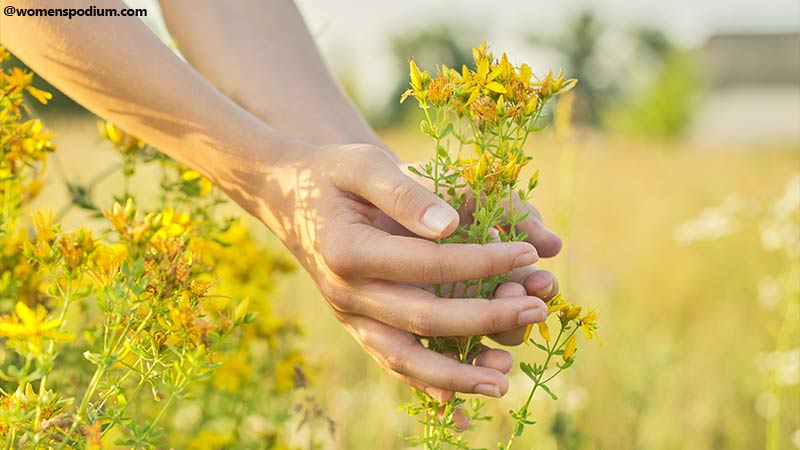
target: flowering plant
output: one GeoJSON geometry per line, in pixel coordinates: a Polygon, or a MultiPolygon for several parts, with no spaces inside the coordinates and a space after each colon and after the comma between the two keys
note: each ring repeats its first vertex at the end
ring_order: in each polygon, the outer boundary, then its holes
{"type": "MultiPolygon", "coordinates": [[[[485,244],[498,239],[503,242],[524,240],[527,236],[516,227],[529,216],[522,206],[538,183],[538,169],[526,183],[520,180],[522,169],[534,159],[523,151],[530,135],[545,128],[540,122],[549,101],[573,88],[577,81],[551,72],[539,79],[527,64],[513,66],[504,52],[498,61],[489,53],[485,42],[472,50],[475,67],[463,66],[460,71],[441,65],[434,76],[418,67],[414,60],[410,60],[410,88],[402,94],[401,102],[413,97],[425,114],[419,128],[434,141],[435,154],[432,160],[418,167],[412,166],[408,170],[432,183],[435,193],[457,209],[467,206],[472,207],[472,221],[459,226],[453,234],[439,242],[485,244]]],[[[545,354],[543,363],[521,362],[519,367],[533,383],[526,402],[517,409],[509,411],[515,425],[508,442],[498,444],[498,448],[508,450],[527,425],[532,425],[530,405],[536,391],[541,390],[557,399],[547,383],[573,365],[577,344],[576,334],[580,329],[587,340],[597,336],[597,313],[573,304],[558,294],[546,302],[550,317],[557,317],[558,332],[551,332],[547,321],[537,324],[541,342],[531,337],[532,325],[527,328],[524,339],[545,354]]],[[[417,402],[406,406],[409,414],[422,416],[423,436],[412,437],[412,442],[435,450],[446,444],[466,449],[471,447],[460,434],[455,418],[456,411],[465,409],[466,400],[454,396],[444,403],[416,390],[417,402]]],[[[420,340],[429,348],[469,364],[475,357],[484,336],[437,337],[419,336],[420,340]]],[[[476,298],[490,298],[499,284],[507,280],[507,276],[501,275],[488,278],[434,286],[436,295],[453,297],[459,291],[476,298]]],[[[468,415],[472,422],[492,419],[480,414],[481,401],[473,400],[468,415]]]]}
{"type": "MultiPolygon", "coordinates": [[[[50,133],[25,103],[25,94],[45,104],[53,96],[32,86],[33,74],[15,67],[0,71],[0,245],[0,445],[6,449],[97,449],[115,444],[131,448],[288,448],[293,409],[302,419],[301,425],[313,420],[329,425],[329,420],[309,394],[296,403],[294,391],[305,388],[304,356],[294,344],[299,327],[275,312],[265,294],[272,290],[275,276],[292,270],[292,264],[257,241],[243,221],[221,215],[222,194],[197,172],[182,166],[110,123],[100,121],[100,131],[123,159],[105,174],[122,176],[125,191],[96,203],[90,186],[67,182],[71,202],[55,217],[49,210],[27,211],[40,190],[48,154],[55,150],[50,133]],[[135,197],[131,183],[138,171],[148,168],[162,171],[156,203],[135,197]],[[63,230],[57,220],[75,205],[102,223],[98,229],[63,230]]],[[[0,63],[9,58],[9,53],[0,45],[0,63]]]]}

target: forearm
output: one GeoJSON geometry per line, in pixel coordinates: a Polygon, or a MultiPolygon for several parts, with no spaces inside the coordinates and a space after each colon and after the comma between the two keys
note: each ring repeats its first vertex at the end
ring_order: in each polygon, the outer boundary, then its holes
{"type": "MultiPolygon", "coordinates": [[[[253,181],[244,179],[245,168],[251,170],[260,163],[265,167],[278,156],[287,143],[287,139],[223,95],[193,69],[178,58],[167,48],[138,19],[114,17],[76,17],[71,20],[61,17],[3,17],[0,21],[3,43],[27,64],[58,88],[95,113],[114,122],[183,163],[200,171],[229,192],[243,191],[241,184],[253,181]]],[[[98,0],[94,3],[99,7],[121,8],[126,6],[120,1],[98,0]]],[[[16,7],[47,7],[47,2],[17,1],[16,7]]],[[[79,7],[81,2],[65,2],[59,6],[79,7]]]]}
{"type": "Polygon", "coordinates": [[[363,118],[342,92],[324,63],[299,13],[291,0],[238,0],[234,2],[222,2],[211,0],[170,0],[161,2],[165,20],[182,53],[205,77],[236,102],[281,132],[318,144],[342,144],[358,142],[382,146],[381,142],[363,118]]]}

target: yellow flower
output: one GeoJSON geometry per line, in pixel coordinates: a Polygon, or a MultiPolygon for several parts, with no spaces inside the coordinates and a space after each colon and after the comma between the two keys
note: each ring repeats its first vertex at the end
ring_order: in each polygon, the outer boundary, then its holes
{"type": "Polygon", "coordinates": [[[56,237],[52,222],[52,210],[48,210],[44,211],[37,211],[32,215],[32,219],[37,236],[39,240],[51,243],[55,240],[56,237]]]}
{"type": "Polygon", "coordinates": [[[480,46],[472,48],[472,53],[474,61],[477,66],[481,60],[490,59],[492,54],[487,55],[487,44],[484,40],[480,45],[480,46]]]}
{"type": "Polygon", "coordinates": [[[92,255],[91,267],[88,269],[87,274],[97,287],[102,288],[109,286],[118,274],[123,263],[128,257],[128,253],[127,248],[122,244],[108,245],[100,244],[92,255]]]}
{"type": "Polygon", "coordinates": [[[213,186],[211,182],[207,178],[203,177],[200,173],[194,170],[190,169],[184,171],[181,175],[182,180],[189,182],[194,181],[199,183],[200,187],[199,196],[204,196],[208,194],[213,186]]]}
{"type": "Polygon", "coordinates": [[[565,80],[563,76],[563,69],[561,69],[558,75],[554,76],[550,70],[545,78],[545,79],[537,83],[536,83],[539,93],[543,98],[547,99],[555,95],[562,94],[570,91],[577,83],[576,79],[565,80]]]}
{"type": "Polygon", "coordinates": [[[537,323],[539,333],[545,341],[549,342],[551,339],[550,333],[549,332],[549,328],[546,322],[547,321],[545,321],[537,323]]]}
{"type": "Polygon", "coordinates": [[[72,271],[81,269],[86,263],[90,256],[94,251],[96,246],[96,242],[90,230],[82,228],[70,233],[61,234],[60,238],[57,243],[57,247],[67,269],[72,271]]]}
{"type": "Polygon", "coordinates": [[[60,320],[56,319],[45,321],[47,311],[41,307],[37,307],[36,311],[33,310],[24,303],[18,301],[15,308],[15,316],[0,318],[0,336],[15,337],[52,336],[51,330],[56,329],[60,324],[60,320]]]}
{"type": "Polygon", "coordinates": [[[412,58],[409,60],[410,80],[411,89],[406,90],[401,97],[400,102],[403,103],[407,97],[413,95],[421,104],[425,101],[427,94],[425,90],[426,85],[430,79],[430,74],[426,71],[421,71],[412,58]]]}
{"type": "Polygon", "coordinates": [[[525,105],[524,112],[524,114],[529,116],[534,113],[537,108],[539,103],[539,99],[537,95],[532,95],[528,100],[525,105]]]}
{"type": "Polygon", "coordinates": [[[523,342],[526,342],[524,343],[529,344],[529,338],[531,334],[533,328],[533,324],[528,324],[525,331],[523,338],[523,342]]]}
{"type": "Polygon", "coordinates": [[[194,170],[189,169],[189,170],[184,171],[181,176],[183,180],[188,181],[196,180],[197,179],[201,177],[200,173],[194,170]]]}
{"type": "Polygon", "coordinates": [[[598,313],[593,310],[589,310],[580,320],[580,325],[582,329],[585,339],[590,339],[595,336],[600,339],[597,331],[597,327],[598,313]]]}
{"type": "Polygon", "coordinates": [[[53,98],[52,94],[46,91],[36,88],[32,86],[27,86],[26,88],[27,92],[42,104],[47,104],[49,100],[53,98]]]}
{"type": "Polygon", "coordinates": [[[579,315],[582,309],[582,306],[577,306],[571,305],[570,307],[561,311],[560,319],[563,325],[572,320],[576,319],[579,315]]]}
{"type": "Polygon", "coordinates": [[[238,349],[235,353],[226,355],[219,367],[214,373],[212,377],[212,383],[215,388],[222,391],[234,393],[239,392],[244,384],[249,380],[253,373],[253,368],[249,358],[249,353],[244,349],[238,349]]]}
{"type": "Polygon", "coordinates": [[[411,86],[417,91],[421,91],[423,87],[423,77],[422,73],[419,68],[412,57],[409,61],[411,86]]]}
{"type": "Polygon", "coordinates": [[[499,118],[497,112],[497,105],[490,97],[482,96],[476,101],[469,101],[470,110],[471,110],[474,116],[484,121],[492,123],[496,123],[499,118]]]}
{"type": "Polygon", "coordinates": [[[275,389],[279,392],[286,392],[292,389],[295,384],[296,366],[302,367],[304,364],[304,357],[298,352],[292,350],[285,359],[277,363],[274,370],[275,389]]]}
{"type": "Polygon", "coordinates": [[[453,86],[441,72],[435,78],[431,79],[428,89],[428,97],[434,105],[438,106],[448,103],[453,93],[453,86]]]}
{"type": "Polygon", "coordinates": [[[46,320],[47,311],[40,306],[33,310],[22,302],[17,302],[14,313],[10,316],[0,316],[0,337],[7,337],[18,345],[26,347],[35,354],[42,354],[42,340],[47,339],[63,341],[69,339],[70,335],[59,331],[58,328],[62,322],[58,319],[46,320]]]}
{"type": "Polygon", "coordinates": [[[566,362],[572,361],[574,359],[574,355],[576,348],[576,336],[573,335],[568,342],[563,354],[563,360],[566,362]]]}
{"type": "Polygon", "coordinates": [[[572,305],[563,299],[561,293],[558,293],[551,299],[546,302],[548,309],[548,315],[562,310],[569,309],[572,305]]]}
{"type": "Polygon", "coordinates": [[[126,154],[134,154],[145,147],[145,143],[139,139],[127,133],[111,122],[102,120],[98,122],[98,128],[102,136],[114,144],[116,148],[126,154]]]}
{"type": "Polygon", "coordinates": [[[202,430],[193,437],[186,443],[186,449],[199,450],[214,450],[227,447],[235,443],[235,438],[232,432],[222,434],[224,433],[208,430],[202,430]]]}
{"type": "Polygon", "coordinates": [[[10,92],[20,92],[32,83],[33,74],[24,71],[17,67],[12,67],[8,74],[0,72],[2,76],[8,84],[10,92]]]}

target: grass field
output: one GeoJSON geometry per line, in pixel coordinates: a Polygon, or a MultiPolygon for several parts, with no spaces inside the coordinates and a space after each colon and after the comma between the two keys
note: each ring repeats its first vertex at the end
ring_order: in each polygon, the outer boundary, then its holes
{"type": "MultiPolygon", "coordinates": [[[[762,250],[758,229],[759,208],[782,194],[791,175],[800,171],[800,143],[753,146],[723,143],[701,147],[687,143],[631,143],[592,135],[578,136],[566,145],[545,134],[532,142],[533,166],[541,170],[540,182],[533,199],[548,224],[565,238],[565,249],[554,261],[544,261],[541,266],[556,271],[566,296],[600,311],[602,347],[593,342],[580,344],[576,367],[557,384],[558,403],[541,397],[533,403],[539,423],[526,432],[521,448],[552,449],[591,448],[611,450],[640,449],[764,449],[765,420],[756,409],[766,385],[763,375],[757,370],[757,355],[775,349],[774,335],[784,312],[760,306],[757,286],[764,275],[781,273],[784,262],[775,254],[762,250]],[[731,193],[753,201],[735,234],[714,240],[681,245],[674,240],[675,228],[707,207],[719,205],[731,193]],[[565,147],[574,154],[574,167],[561,163],[565,147]],[[571,201],[564,188],[570,185],[566,176],[574,180],[571,201]]],[[[338,425],[336,448],[359,450],[407,448],[400,435],[412,433],[413,421],[395,408],[410,398],[408,389],[378,368],[328,312],[314,285],[304,273],[295,273],[281,285],[276,307],[297,316],[306,331],[305,346],[317,369],[310,382],[338,425]]],[[[91,120],[52,117],[47,124],[55,130],[60,162],[65,172],[86,181],[116,159],[105,149],[91,120]]],[[[386,142],[406,160],[426,159],[432,150],[415,129],[386,133],[386,142]]],[[[791,435],[800,428],[800,390],[796,384],[784,390],[784,408],[780,413],[781,448],[792,448],[791,435]]],[[[491,412],[500,417],[526,393],[518,369],[513,372],[511,390],[505,399],[489,403],[491,412]]],[[[510,425],[501,421],[474,432],[476,443],[492,448],[510,432],[510,425]]],[[[52,182],[40,204],[50,202],[62,195],[55,167],[50,166],[52,182]]],[[[78,224],[79,218],[66,217],[67,227],[78,224]]],[[[98,186],[98,191],[117,181],[111,180],[98,186]]]]}

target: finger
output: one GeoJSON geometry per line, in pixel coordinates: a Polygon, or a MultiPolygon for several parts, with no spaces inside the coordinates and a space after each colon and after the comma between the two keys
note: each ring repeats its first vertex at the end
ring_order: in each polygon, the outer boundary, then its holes
{"type": "Polygon", "coordinates": [[[384,368],[403,376],[412,378],[432,387],[452,391],[480,394],[499,398],[507,392],[508,382],[503,373],[495,369],[461,363],[454,359],[425,348],[410,334],[366,317],[348,315],[342,321],[361,344],[384,368]]]}
{"type": "Polygon", "coordinates": [[[343,169],[338,172],[336,177],[340,187],[365,199],[409,230],[421,236],[433,239],[446,237],[456,229],[459,219],[458,213],[442,199],[403,173],[387,153],[376,147],[362,145],[353,147],[343,152],[342,158],[352,163],[343,165],[343,169]]]}
{"type": "MultiPolygon", "coordinates": [[[[474,359],[472,363],[478,366],[494,369],[506,374],[511,370],[513,363],[513,358],[510,353],[504,350],[490,348],[482,344],[477,344],[479,353],[474,359]]],[[[394,375],[410,386],[420,391],[425,393],[435,400],[441,403],[449,401],[452,396],[452,391],[436,388],[428,385],[417,379],[400,374],[396,372],[390,372],[394,375]]]]}
{"type": "Polygon", "coordinates": [[[539,211],[528,202],[522,202],[518,200],[514,202],[514,208],[522,208],[523,212],[528,214],[526,219],[515,225],[515,229],[517,233],[525,233],[527,236],[525,241],[531,243],[537,250],[542,257],[552,257],[558,254],[561,249],[563,244],[561,238],[544,225],[539,211]]]}
{"type": "Polygon", "coordinates": [[[411,387],[421,392],[423,392],[438,402],[443,403],[449,401],[452,396],[452,391],[433,387],[415,378],[401,374],[391,370],[386,370],[411,387]]]}
{"type": "MultiPolygon", "coordinates": [[[[338,232],[336,237],[329,231],[325,236],[322,251],[326,263],[333,272],[344,278],[374,278],[420,284],[438,284],[456,281],[481,279],[509,272],[516,268],[529,266],[539,259],[536,250],[531,244],[523,242],[491,243],[483,245],[477,244],[441,244],[418,238],[391,235],[364,223],[349,223],[347,232],[338,232]]],[[[333,223],[330,230],[342,230],[343,226],[333,223]]]]}
{"type": "MultiPolygon", "coordinates": [[[[462,405],[457,405],[455,409],[452,414],[453,424],[455,427],[457,432],[461,432],[469,429],[471,423],[469,419],[465,413],[462,405]]],[[[447,409],[443,406],[439,408],[438,413],[439,417],[443,417],[445,410],[447,409]]]]}
{"type": "Polygon", "coordinates": [[[527,295],[534,295],[544,300],[548,300],[554,297],[559,291],[559,286],[557,278],[551,272],[544,270],[536,270],[526,276],[522,284],[524,287],[527,295]]]}
{"type": "Polygon", "coordinates": [[[381,281],[373,281],[361,286],[352,293],[345,307],[349,308],[348,312],[374,318],[386,324],[423,336],[479,336],[512,329],[545,320],[547,313],[547,308],[543,301],[537,298],[523,295],[492,300],[469,298],[454,299],[440,298],[431,293],[417,287],[381,281]]]}
{"type": "MultiPolygon", "coordinates": [[[[538,270],[531,266],[527,272],[525,269],[518,269],[512,274],[511,279],[518,280],[523,284],[515,283],[505,283],[499,287],[495,294],[496,297],[501,296],[518,295],[520,288],[528,295],[534,295],[546,301],[555,296],[559,292],[558,280],[551,272],[544,270],[538,270]]],[[[489,336],[494,341],[507,346],[515,346],[524,342],[524,337],[527,326],[518,327],[518,328],[497,333],[489,336]]]]}
{"type": "Polygon", "coordinates": [[[504,350],[490,348],[482,344],[479,345],[482,349],[473,361],[473,364],[483,367],[487,367],[495,369],[505,374],[507,374],[511,369],[513,365],[513,358],[511,354],[504,350]]]}
{"type": "MultiPolygon", "coordinates": [[[[502,345],[511,346],[518,345],[522,343],[527,325],[489,335],[491,339],[502,345]]],[[[512,297],[522,295],[526,295],[525,288],[522,284],[513,282],[507,282],[499,285],[495,292],[495,299],[507,297],[512,297]]]]}

